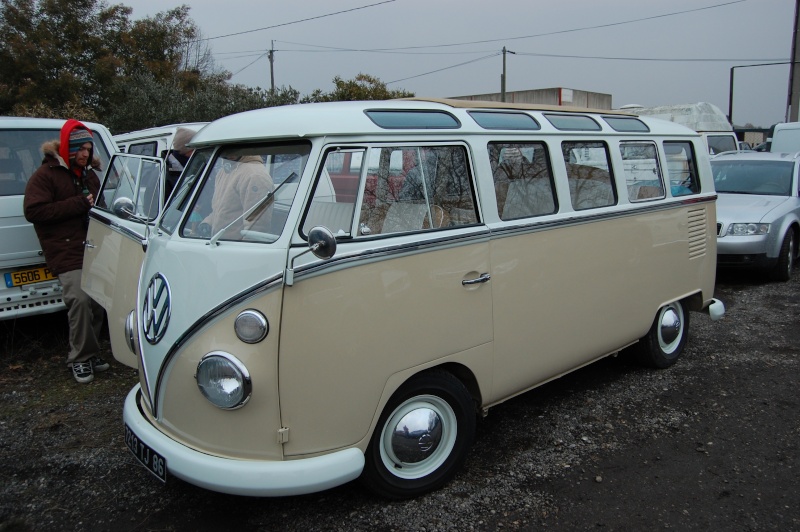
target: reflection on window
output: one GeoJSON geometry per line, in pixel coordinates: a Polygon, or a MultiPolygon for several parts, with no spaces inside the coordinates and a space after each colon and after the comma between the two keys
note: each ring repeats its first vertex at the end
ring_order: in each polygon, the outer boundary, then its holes
{"type": "Polygon", "coordinates": [[[478,222],[466,150],[463,146],[376,147],[369,150],[369,161],[378,161],[374,169],[368,172],[362,186],[362,199],[358,231],[361,236],[437,229],[467,225],[478,222]]]}
{"type": "MultiPolygon", "coordinates": [[[[42,147],[45,143],[59,140],[60,129],[2,129],[0,133],[0,196],[23,195],[28,179],[42,163],[43,156],[42,147]]],[[[94,154],[101,162],[100,169],[95,169],[98,177],[102,177],[103,172],[107,167],[110,157],[102,138],[97,131],[93,131],[94,141],[94,154]]]]}
{"type": "Polygon", "coordinates": [[[610,160],[607,146],[601,142],[562,142],[562,152],[567,171],[572,207],[577,210],[603,207],[616,204],[616,200],[610,167],[610,160]]]}
{"type": "Polygon", "coordinates": [[[360,168],[354,161],[363,162],[364,149],[356,150],[333,150],[328,152],[315,186],[313,198],[303,221],[303,234],[307,235],[314,226],[325,226],[336,236],[348,236],[352,234],[353,215],[355,208],[355,198],[360,176],[360,168]],[[329,169],[334,171],[333,176],[329,169]]]}
{"type": "Polygon", "coordinates": [[[112,160],[97,204],[97,208],[111,209],[115,201],[124,198],[133,203],[133,216],[142,219],[153,220],[158,214],[162,200],[161,183],[161,162],[157,160],[147,160],[122,154],[115,156],[112,160]]]}
{"type": "Polygon", "coordinates": [[[714,155],[728,151],[737,151],[737,144],[735,138],[731,135],[706,135],[710,155],[714,155]]]}
{"type": "Polygon", "coordinates": [[[222,149],[217,153],[193,202],[190,215],[184,218],[182,236],[207,239],[212,238],[225,241],[274,242],[282,232],[297,189],[298,182],[305,166],[310,148],[308,143],[292,145],[252,146],[222,149]]]}
{"type": "Polygon", "coordinates": [[[667,160],[666,168],[672,196],[679,196],[699,193],[700,189],[697,175],[697,171],[692,143],[684,141],[666,141],[663,145],[667,160]]]}
{"type": "MultiPolygon", "coordinates": [[[[191,192],[194,188],[197,180],[204,170],[212,154],[213,149],[206,149],[195,151],[183,172],[179,181],[176,185],[173,193],[170,197],[169,202],[165,209],[165,213],[162,217],[161,222],[161,228],[168,233],[172,234],[187,206],[189,201],[191,192]]],[[[198,213],[193,212],[190,216],[190,227],[195,227],[201,220],[198,213]]]]}
{"type": "Polygon", "coordinates": [[[791,196],[794,161],[744,160],[724,160],[714,159],[711,163],[716,191],[720,193],[745,194],[781,196],[791,196]]]}
{"type": "Polygon", "coordinates": [[[651,142],[622,142],[620,148],[629,200],[633,202],[664,198],[666,194],[662,177],[655,144],[651,142]]]}
{"type": "Polygon", "coordinates": [[[556,213],[557,206],[554,194],[553,176],[545,143],[490,143],[488,147],[497,203],[498,214],[502,220],[511,220],[521,218],[556,213]]]}

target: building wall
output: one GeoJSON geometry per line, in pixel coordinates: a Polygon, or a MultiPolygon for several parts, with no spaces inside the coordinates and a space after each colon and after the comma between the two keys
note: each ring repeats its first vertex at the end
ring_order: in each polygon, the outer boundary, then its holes
{"type": "MultiPolygon", "coordinates": [[[[591,108],[596,109],[612,109],[612,96],[608,94],[563,88],[554,88],[506,92],[506,103],[513,103],[558,105],[591,108]]],[[[492,93],[477,95],[460,96],[452,97],[456,99],[475,101],[501,101],[501,93],[492,93]]]]}

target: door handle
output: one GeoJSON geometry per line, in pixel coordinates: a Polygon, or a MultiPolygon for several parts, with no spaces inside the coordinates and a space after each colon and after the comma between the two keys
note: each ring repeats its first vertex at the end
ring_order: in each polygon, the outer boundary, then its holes
{"type": "Polygon", "coordinates": [[[84,243],[85,247],[91,249],[93,249],[97,247],[94,245],[92,240],[86,240],[84,243]]]}
{"type": "Polygon", "coordinates": [[[479,284],[488,282],[491,278],[490,274],[486,273],[482,273],[479,277],[474,279],[462,280],[461,284],[464,286],[479,284]]]}

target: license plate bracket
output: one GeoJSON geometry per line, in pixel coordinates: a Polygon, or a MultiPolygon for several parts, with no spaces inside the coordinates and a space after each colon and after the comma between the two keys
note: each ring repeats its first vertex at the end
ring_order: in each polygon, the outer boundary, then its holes
{"type": "Polygon", "coordinates": [[[163,483],[166,483],[167,473],[167,463],[165,458],[140,439],[129,426],[125,423],[125,444],[135,457],[140,464],[141,464],[157,478],[163,483]]]}

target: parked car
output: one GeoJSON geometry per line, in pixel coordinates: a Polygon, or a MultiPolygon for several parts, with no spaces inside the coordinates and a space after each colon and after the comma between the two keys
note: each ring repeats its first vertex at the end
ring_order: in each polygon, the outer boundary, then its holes
{"type": "MultiPolygon", "coordinates": [[[[23,196],[28,179],[43,162],[42,144],[58,138],[65,120],[23,117],[0,117],[0,279],[0,320],[11,319],[63,310],[62,288],[58,280],[47,268],[39,242],[32,225],[23,217],[23,196]]],[[[92,131],[95,142],[94,154],[100,159],[101,168],[105,169],[112,154],[117,151],[108,128],[99,124],[83,122],[92,131]]]]}
{"type": "Polygon", "coordinates": [[[741,151],[749,151],[753,149],[749,142],[739,141],[738,143],[740,152],[741,151]]]}
{"type": "Polygon", "coordinates": [[[765,271],[773,280],[788,281],[797,257],[800,231],[800,199],[798,195],[798,170],[800,163],[800,153],[744,152],[719,155],[711,160],[715,186],[718,193],[717,211],[718,267],[745,267],[765,271]]]}

